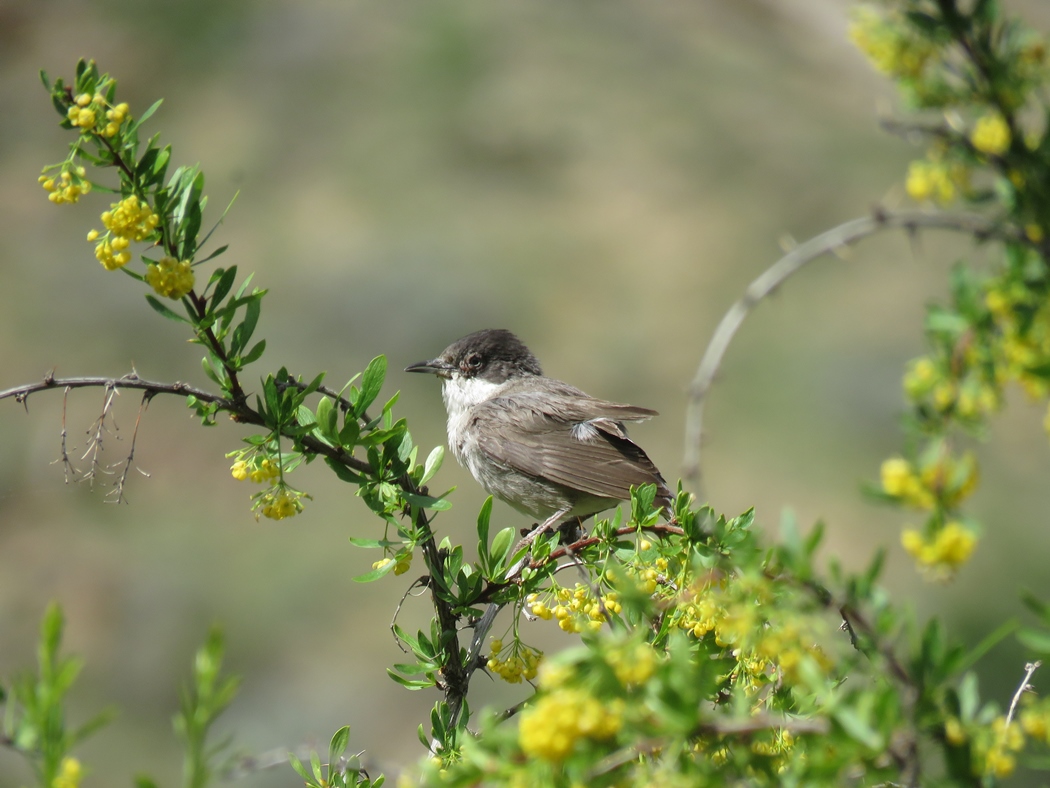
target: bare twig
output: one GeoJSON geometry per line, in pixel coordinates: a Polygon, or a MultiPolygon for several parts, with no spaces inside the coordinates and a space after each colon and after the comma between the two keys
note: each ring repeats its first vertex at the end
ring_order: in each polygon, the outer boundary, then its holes
{"type": "Polygon", "coordinates": [[[980,240],[997,237],[1012,241],[1028,243],[1020,232],[1001,226],[997,221],[978,214],[936,214],[917,212],[889,213],[877,208],[872,215],[852,220],[799,244],[750,283],[744,294],[727,312],[718,325],[706,349],[688,392],[683,477],[696,486],[700,481],[703,405],[730,344],[743,323],[755,306],[808,263],[883,230],[900,229],[913,233],[921,229],[942,229],[968,233],[980,240]]]}
{"type": "Polygon", "coordinates": [[[104,434],[108,431],[106,427],[106,420],[109,415],[114,400],[118,393],[114,387],[106,385],[102,410],[93,427],[88,433],[89,437],[87,446],[81,460],[85,459],[90,455],[90,468],[84,474],[82,478],[88,481],[92,489],[99,473],[109,473],[101,466],[101,456],[104,439],[104,434]]]}
{"type": "Polygon", "coordinates": [[[1009,728],[1017,706],[1023,693],[1031,690],[1029,683],[1030,678],[1041,665],[1041,661],[1035,661],[1025,665],[1026,672],[1024,678],[1018,687],[1011,701],[1006,719],[1006,728],[1009,728]]]}
{"type": "MultiPolygon", "coordinates": [[[[115,484],[113,490],[106,496],[114,496],[117,503],[128,502],[124,495],[124,488],[128,473],[134,459],[137,436],[141,422],[142,416],[153,396],[153,392],[147,391],[143,393],[133,431],[129,451],[119,478],[115,484]]],[[[143,475],[150,475],[140,470],[143,475]]]]}
{"type": "MultiPolygon", "coordinates": [[[[63,466],[65,484],[69,484],[71,478],[76,480],[77,471],[69,457],[67,447],[67,405],[70,388],[66,387],[64,391],[62,408],[61,446],[61,457],[53,462],[62,462],[63,466]]],[[[24,398],[22,403],[25,404],[24,398]]]]}

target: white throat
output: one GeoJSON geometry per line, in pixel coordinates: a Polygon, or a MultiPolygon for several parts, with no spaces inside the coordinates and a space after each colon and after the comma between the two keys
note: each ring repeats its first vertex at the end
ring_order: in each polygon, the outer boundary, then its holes
{"type": "Polygon", "coordinates": [[[459,417],[479,404],[498,395],[506,384],[502,383],[497,384],[480,378],[463,378],[457,374],[443,382],[442,393],[445,406],[450,420],[459,417]]]}
{"type": "Polygon", "coordinates": [[[505,387],[506,383],[499,384],[479,378],[464,378],[456,374],[443,382],[442,394],[448,417],[447,425],[448,445],[453,454],[461,465],[467,466],[465,442],[467,438],[467,428],[472,410],[481,403],[498,396],[505,387]]]}

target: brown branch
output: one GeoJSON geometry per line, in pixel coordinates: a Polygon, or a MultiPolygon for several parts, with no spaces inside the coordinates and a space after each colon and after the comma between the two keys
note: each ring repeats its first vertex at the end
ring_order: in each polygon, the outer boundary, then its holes
{"type": "Polygon", "coordinates": [[[67,390],[78,388],[100,387],[110,389],[119,389],[126,388],[147,391],[153,394],[171,394],[184,397],[192,396],[203,402],[210,403],[218,403],[222,410],[233,410],[233,402],[226,398],[181,382],[165,383],[143,380],[134,372],[119,378],[93,377],[55,378],[51,373],[38,383],[22,385],[0,391],[0,400],[14,398],[17,402],[24,403],[29,396],[40,391],[63,387],[67,390]]]}
{"type": "Polygon", "coordinates": [[[695,485],[699,484],[701,472],[701,448],[703,433],[703,407],[709,391],[718,373],[729,346],[745,320],[756,306],[808,263],[884,230],[901,229],[913,234],[921,229],[941,229],[958,231],[972,235],[979,240],[995,237],[1016,242],[1027,242],[1021,233],[1001,226],[997,221],[978,214],[951,214],[912,212],[889,213],[877,208],[870,216],[851,220],[812,238],[794,248],[751,282],[742,296],[724,315],[708,344],[688,392],[683,469],[683,476],[695,485]]]}
{"type": "MultiPolygon", "coordinates": [[[[193,397],[202,402],[216,404],[220,410],[230,413],[233,419],[242,423],[265,426],[262,416],[245,404],[181,382],[165,383],[143,380],[133,372],[120,378],[92,377],[56,378],[50,374],[38,383],[23,385],[0,391],[0,400],[11,398],[18,402],[24,403],[30,395],[38,392],[62,387],[66,389],[100,387],[108,389],[133,389],[149,392],[153,395],[168,394],[184,397],[193,397]]],[[[342,447],[334,447],[308,434],[298,439],[301,446],[310,453],[327,457],[359,473],[371,473],[372,469],[368,462],[356,458],[342,447]]]]}

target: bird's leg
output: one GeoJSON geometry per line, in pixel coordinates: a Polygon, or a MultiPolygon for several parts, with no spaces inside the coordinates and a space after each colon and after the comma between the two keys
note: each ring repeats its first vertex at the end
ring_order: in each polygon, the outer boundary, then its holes
{"type": "Polygon", "coordinates": [[[569,545],[574,543],[580,539],[584,533],[583,528],[584,517],[573,517],[564,521],[558,526],[559,538],[559,543],[563,545],[569,545]]]}
{"type": "MultiPolygon", "coordinates": [[[[511,556],[530,546],[539,536],[553,528],[566,516],[572,507],[564,507],[548,518],[525,536],[516,544],[511,553],[511,556]]],[[[524,567],[528,560],[530,554],[526,553],[507,573],[506,580],[510,581],[516,578],[524,567]]]]}

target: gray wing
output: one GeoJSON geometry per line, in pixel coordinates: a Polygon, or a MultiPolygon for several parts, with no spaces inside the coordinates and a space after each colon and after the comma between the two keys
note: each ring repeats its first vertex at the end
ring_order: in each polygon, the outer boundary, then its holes
{"type": "Polygon", "coordinates": [[[471,420],[476,422],[479,448],[496,463],[593,496],[623,500],[629,498],[630,487],[657,483],[659,498],[670,497],[660,472],[642,449],[629,439],[621,422],[645,420],[657,414],[653,410],[594,399],[562,383],[560,388],[537,394],[513,391],[475,407],[471,420]]]}

